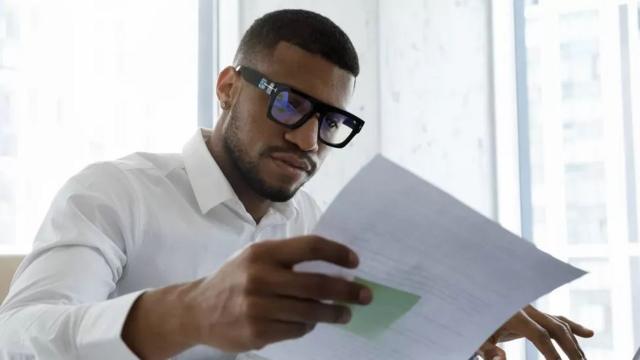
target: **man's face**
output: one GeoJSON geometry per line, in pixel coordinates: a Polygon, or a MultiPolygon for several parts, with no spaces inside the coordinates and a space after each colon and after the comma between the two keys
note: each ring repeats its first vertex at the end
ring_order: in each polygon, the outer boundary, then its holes
{"type": "MultiPolygon", "coordinates": [[[[224,128],[224,145],[237,169],[251,188],[260,195],[270,200],[279,202],[289,200],[317,171],[327,154],[328,147],[317,140],[319,123],[316,115],[301,127],[293,130],[280,125],[267,118],[269,96],[263,91],[243,80],[239,74],[235,74],[234,87],[238,88],[224,128]]],[[[348,72],[316,55],[307,52],[289,43],[281,42],[276,48],[271,57],[258,62],[255,68],[273,81],[288,85],[328,104],[344,109],[354,87],[354,77],[348,72]]]]}

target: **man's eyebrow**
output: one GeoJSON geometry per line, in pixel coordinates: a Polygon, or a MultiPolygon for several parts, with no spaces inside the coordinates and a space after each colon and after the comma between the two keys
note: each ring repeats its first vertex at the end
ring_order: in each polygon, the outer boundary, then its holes
{"type": "MultiPolygon", "coordinates": [[[[320,99],[312,95],[307,92],[302,90],[298,87],[291,84],[287,82],[282,82],[274,79],[270,76],[266,74],[261,73],[263,78],[280,86],[286,87],[295,91],[313,100],[326,106],[332,107],[343,111],[347,111],[346,106],[334,105],[326,101],[320,99]]],[[[355,89],[356,81],[357,77],[354,77],[354,83],[352,91],[356,90],[355,89]]]]}
{"type": "Polygon", "coordinates": [[[275,82],[277,84],[288,87],[289,88],[311,99],[314,101],[326,106],[331,107],[342,110],[346,110],[339,106],[334,105],[327,102],[307,93],[307,92],[303,91],[298,88],[293,86],[286,83],[275,82]]]}

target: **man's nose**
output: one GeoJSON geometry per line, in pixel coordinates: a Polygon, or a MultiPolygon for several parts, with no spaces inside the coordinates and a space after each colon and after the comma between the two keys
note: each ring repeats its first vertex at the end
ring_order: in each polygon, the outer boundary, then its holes
{"type": "Polygon", "coordinates": [[[296,129],[285,132],[285,139],[288,141],[297,145],[299,149],[306,152],[318,150],[318,130],[319,122],[318,115],[314,114],[311,118],[306,121],[302,126],[296,129]]]}

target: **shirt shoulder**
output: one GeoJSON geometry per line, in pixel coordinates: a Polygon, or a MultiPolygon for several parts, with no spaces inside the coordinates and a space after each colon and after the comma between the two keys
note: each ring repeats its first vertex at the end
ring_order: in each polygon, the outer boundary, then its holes
{"type": "Polygon", "coordinates": [[[156,176],[163,177],[173,170],[184,168],[184,163],[180,154],[162,154],[137,152],[115,160],[103,161],[93,163],[87,166],[71,178],[69,182],[89,188],[94,187],[98,187],[102,190],[115,190],[121,187],[125,188],[130,188],[131,183],[141,176],[156,176]]]}
{"type": "Polygon", "coordinates": [[[71,199],[84,203],[105,204],[117,211],[131,215],[138,212],[146,185],[150,183],[158,183],[156,180],[167,175],[167,173],[175,169],[180,169],[183,164],[180,154],[166,154],[134,153],[119,159],[92,163],[74,175],[62,186],[56,197],[56,203],[63,203],[71,199]]]}
{"type": "Polygon", "coordinates": [[[176,169],[184,168],[184,160],[182,154],[172,153],[159,153],[137,152],[116,160],[108,162],[124,171],[154,172],[162,176],[176,169]]]}

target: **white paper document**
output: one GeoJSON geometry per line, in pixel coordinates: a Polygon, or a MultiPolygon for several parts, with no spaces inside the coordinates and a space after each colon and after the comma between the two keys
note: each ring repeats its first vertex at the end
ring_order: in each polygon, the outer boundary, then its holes
{"type": "Polygon", "coordinates": [[[266,347],[258,353],[272,360],[354,360],[385,359],[420,360],[466,360],[502,324],[522,307],[559,286],[582,276],[584,272],[552,257],[435,187],[379,155],[365,166],[341,192],[320,219],[314,233],[344,243],[356,251],[360,258],[360,266],[353,271],[316,263],[306,269],[359,278],[382,286],[374,291],[373,312],[367,312],[366,307],[354,307],[353,327],[319,324],[313,332],[300,339],[277,343],[266,347]]]}

